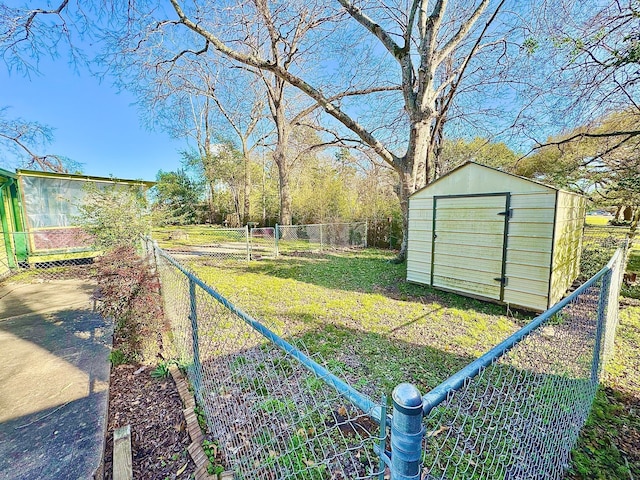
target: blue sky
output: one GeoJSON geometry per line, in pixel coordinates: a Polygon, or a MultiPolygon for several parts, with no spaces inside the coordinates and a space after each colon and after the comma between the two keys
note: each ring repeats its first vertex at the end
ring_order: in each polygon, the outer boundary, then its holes
{"type": "MultiPolygon", "coordinates": [[[[11,106],[6,117],[11,118],[20,117],[28,121],[36,121],[55,128],[53,143],[43,153],[62,155],[82,164],[83,173],[89,175],[150,180],[154,180],[158,170],[174,170],[180,167],[180,151],[187,149],[186,141],[172,139],[165,132],[147,130],[140,120],[134,97],[127,92],[118,92],[107,79],[102,81],[85,71],[77,72],[63,59],[56,61],[42,58],[39,67],[40,75],[35,74],[28,78],[14,72],[10,74],[4,65],[0,64],[0,106],[11,106]]],[[[7,167],[6,152],[0,151],[0,167],[7,167]]]]}

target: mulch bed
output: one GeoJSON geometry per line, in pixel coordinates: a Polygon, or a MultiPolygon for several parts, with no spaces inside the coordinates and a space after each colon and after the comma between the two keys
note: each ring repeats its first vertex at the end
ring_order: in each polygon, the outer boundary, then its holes
{"type": "Polygon", "coordinates": [[[109,411],[104,461],[104,478],[109,480],[113,479],[113,431],[130,423],[131,429],[133,476],[136,480],[147,480],[184,479],[193,478],[195,466],[186,449],[191,442],[188,435],[182,410],[183,406],[172,377],[157,379],[151,376],[152,367],[143,368],[138,365],[121,365],[111,369],[109,394],[109,411]]]}

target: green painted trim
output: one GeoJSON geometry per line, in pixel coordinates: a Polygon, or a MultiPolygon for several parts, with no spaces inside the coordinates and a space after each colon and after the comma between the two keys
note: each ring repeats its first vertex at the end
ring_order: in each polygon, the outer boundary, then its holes
{"type": "Polygon", "coordinates": [[[10,171],[0,168],[0,177],[3,177],[15,179],[17,178],[17,175],[14,173],[10,171]]]}
{"type": "Polygon", "coordinates": [[[14,179],[9,179],[8,181],[0,185],[0,220],[2,227],[7,260],[9,268],[16,268],[16,264],[12,248],[11,235],[10,235],[7,211],[5,207],[5,196],[4,192],[5,187],[9,187],[14,179]]]}

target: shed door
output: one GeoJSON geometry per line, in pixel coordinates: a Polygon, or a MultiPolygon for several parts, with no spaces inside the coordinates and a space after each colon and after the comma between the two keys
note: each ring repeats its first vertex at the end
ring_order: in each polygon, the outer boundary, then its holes
{"type": "Polygon", "coordinates": [[[506,243],[508,228],[510,194],[506,193],[480,195],[438,196],[434,197],[431,282],[433,286],[503,301],[505,280],[506,243]]]}

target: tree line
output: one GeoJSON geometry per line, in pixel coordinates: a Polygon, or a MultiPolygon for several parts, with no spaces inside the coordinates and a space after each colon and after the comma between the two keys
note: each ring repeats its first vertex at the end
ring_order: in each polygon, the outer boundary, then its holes
{"type": "Polygon", "coordinates": [[[167,194],[179,188],[206,202],[190,212],[171,210],[176,220],[251,221],[290,223],[342,216],[346,219],[365,216],[375,194],[386,207],[384,215],[400,218],[403,233],[398,260],[405,257],[409,195],[469,159],[582,193],[603,204],[629,208],[638,223],[639,122],[638,83],[640,4],[635,0],[624,3],[609,0],[593,5],[573,0],[526,2],[499,0],[344,0],[307,2],[256,0],[228,1],[140,0],[91,8],[66,0],[53,9],[5,8],[0,11],[1,43],[7,63],[17,69],[31,68],[26,60],[64,42],[73,55],[80,51],[75,41],[87,34],[103,46],[97,61],[118,85],[135,92],[150,124],[191,140],[195,148],[184,154],[184,170],[160,173],[158,195],[164,208],[178,205],[167,194]]]}

